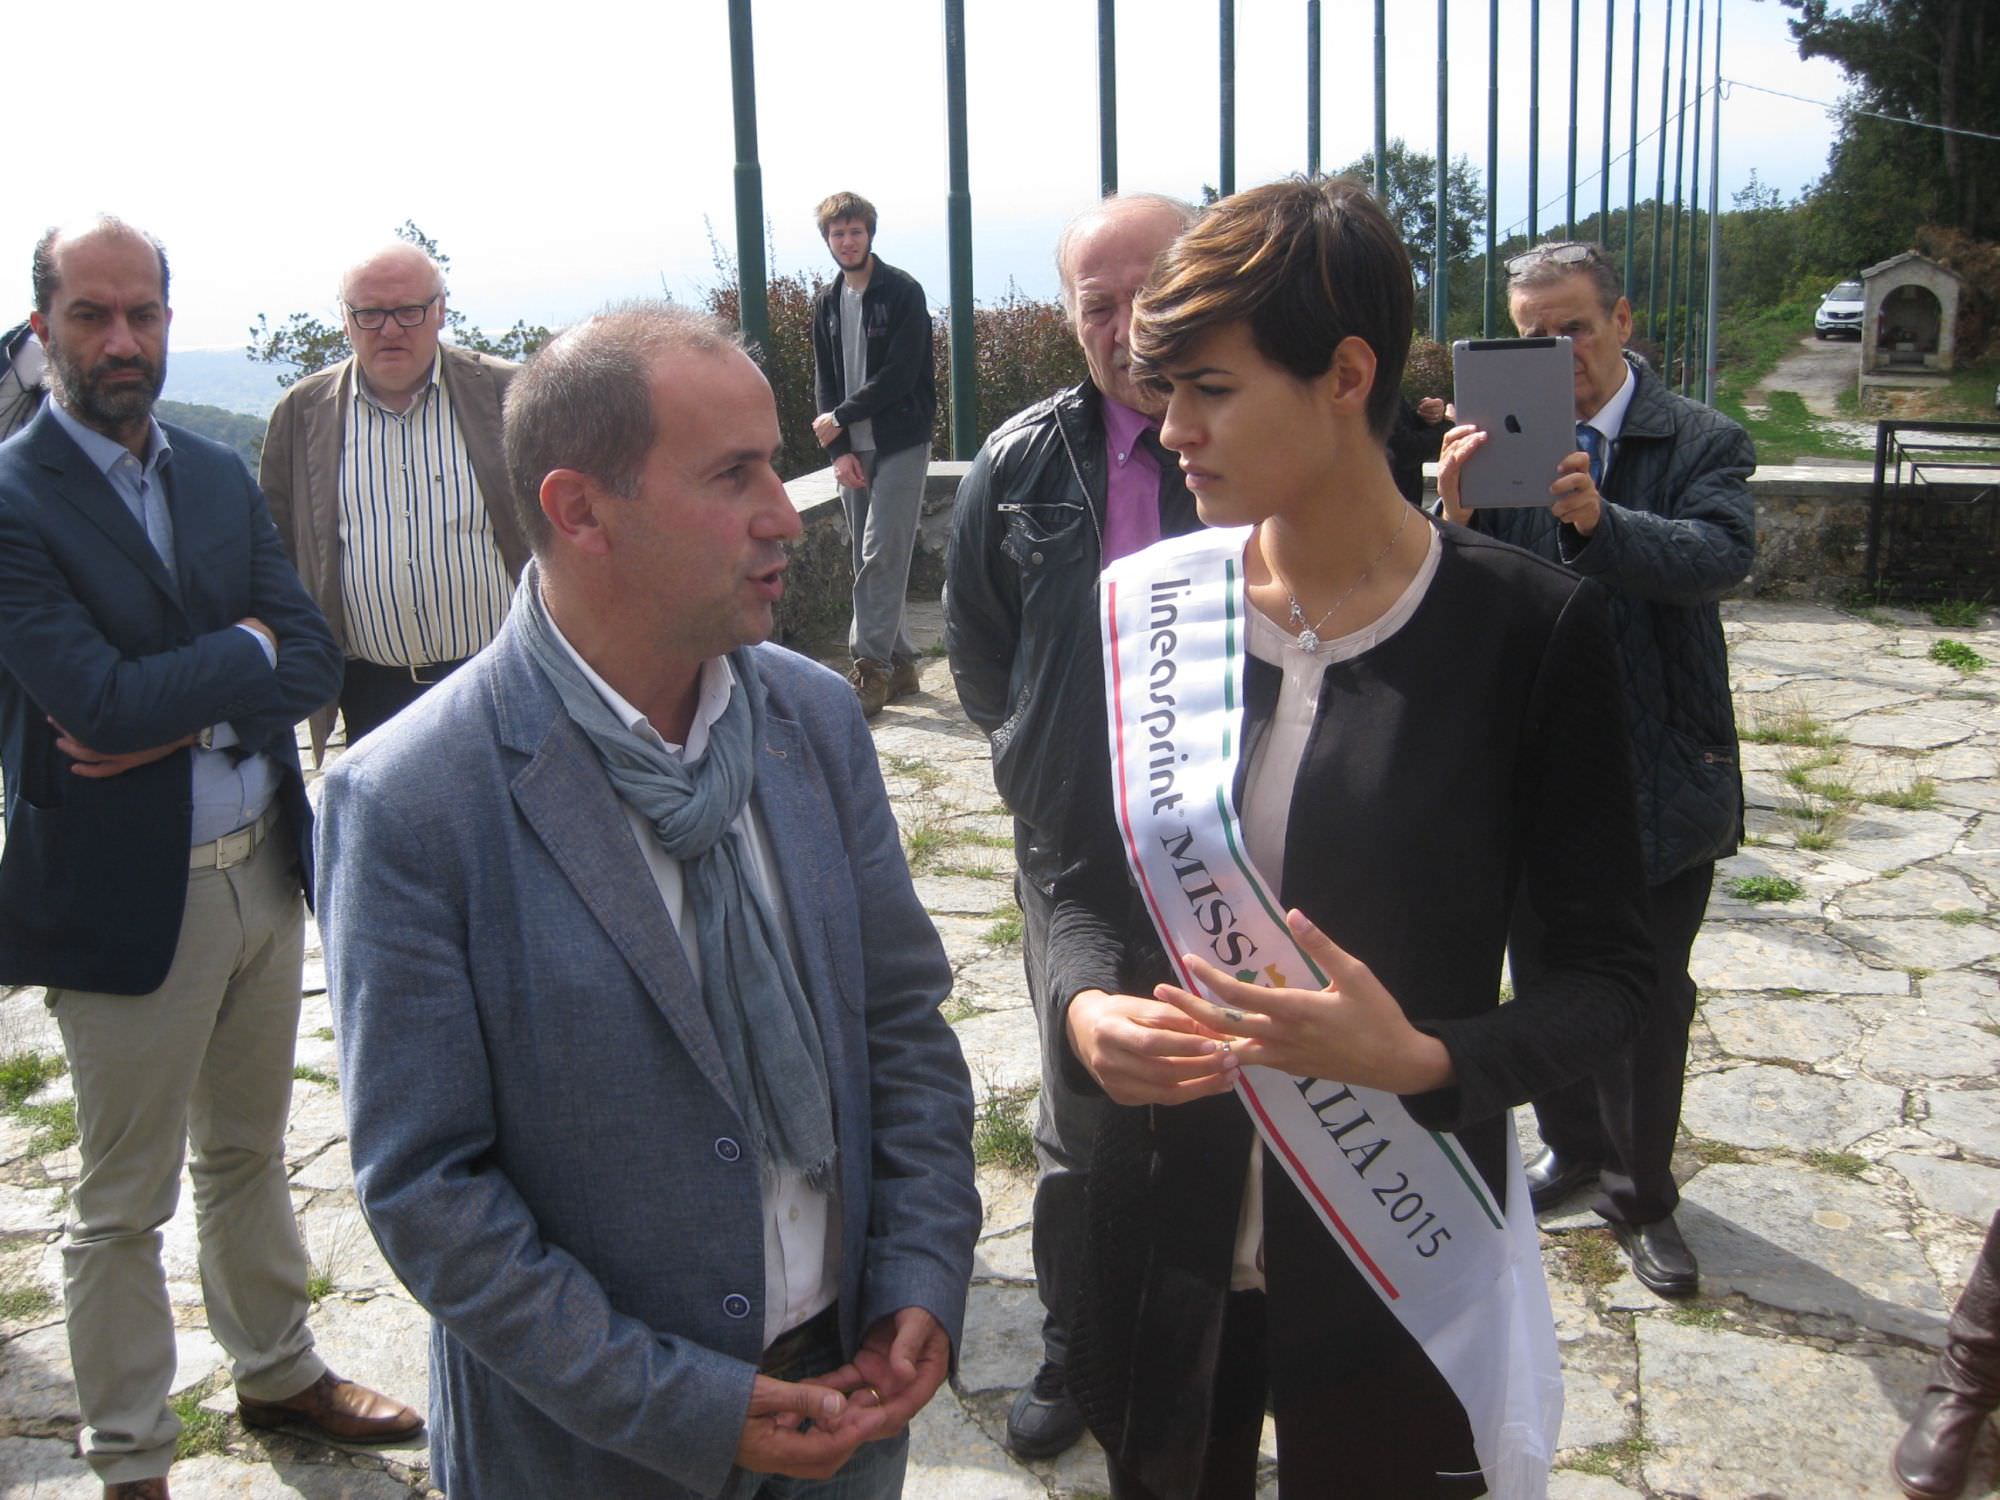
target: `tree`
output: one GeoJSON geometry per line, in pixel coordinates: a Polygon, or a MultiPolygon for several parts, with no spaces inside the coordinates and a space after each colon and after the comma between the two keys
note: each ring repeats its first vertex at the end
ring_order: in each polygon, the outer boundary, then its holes
{"type": "Polygon", "coordinates": [[[1877,236],[1855,259],[1866,261],[1906,247],[1914,226],[1935,221],[1978,237],[2000,237],[2000,144],[1953,132],[2000,133],[2000,18],[1990,0],[1854,0],[1837,10],[1835,0],[1782,0],[1800,15],[1788,25],[1802,57],[1825,57],[1840,64],[1852,87],[1826,178],[1815,192],[1837,200],[1837,221],[1877,236]],[[1948,129],[1929,129],[1898,122],[1906,118],[1948,129]],[[1896,118],[1872,119],[1864,110],[1896,118]]]}
{"type": "MultiPolygon", "coordinates": [[[[343,325],[328,322],[309,312],[294,312],[274,330],[262,312],[250,329],[247,351],[252,360],[292,367],[276,376],[281,388],[349,357],[352,350],[343,325]]],[[[447,301],[444,336],[460,347],[507,359],[521,360],[547,343],[553,335],[547,327],[518,320],[498,337],[490,336],[447,301]]],[[[448,272],[451,261],[412,219],[395,229],[396,236],[420,248],[448,272]]]]}
{"type": "MultiPolygon", "coordinates": [[[[1420,289],[1429,285],[1436,239],[1435,195],[1436,157],[1409,148],[1400,137],[1387,145],[1384,208],[1402,238],[1413,263],[1420,289]]],[[[1485,198],[1476,175],[1464,155],[1452,160],[1446,172],[1446,259],[1454,267],[1472,256],[1477,238],[1476,226],[1484,222],[1485,198]]],[[[1373,184],[1374,154],[1371,150],[1338,173],[1373,184]]]]}

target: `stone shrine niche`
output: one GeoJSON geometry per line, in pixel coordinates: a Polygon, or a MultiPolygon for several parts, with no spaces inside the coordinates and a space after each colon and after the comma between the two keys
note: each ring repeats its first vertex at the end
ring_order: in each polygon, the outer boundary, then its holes
{"type": "Polygon", "coordinates": [[[1956,327],[1963,281],[1949,269],[1911,250],[1862,271],[1866,299],[1860,365],[1864,383],[1871,374],[1893,379],[1899,374],[1944,374],[1954,368],[1956,327]]]}

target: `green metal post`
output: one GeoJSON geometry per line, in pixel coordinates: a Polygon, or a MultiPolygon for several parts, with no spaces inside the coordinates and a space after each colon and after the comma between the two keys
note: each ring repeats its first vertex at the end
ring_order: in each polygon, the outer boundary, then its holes
{"type": "Polygon", "coordinates": [[[1566,196],[1565,239],[1576,239],[1576,196],[1578,141],[1579,66],[1580,52],[1580,0],[1571,0],[1570,35],[1569,107],[1566,196]]]}
{"type": "Polygon", "coordinates": [[[1595,238],[1600,247],[1609,249],[1609,211],[1610,199],[1609,176],[1611,164],[1611,115],[1613,99],[1613,57],[1616,0],[1606,0],[1606,16],[1604,102],[1602,116],[1602,143],[1600,169],[1600,207],[1598,232],[1595,238]]]}
{"type": "Polygon", "coordinates": [[[1489,78],[1487,124],[1486,194],[1486,243],[1482,332],[1489,339],[1496,334],[1498,276],[1497,253],[1497,179],[1499,110],[1499,0],[1489,0],[1489,78]]]}
{"type": "Polygon", "coordinates": [[[1632,63],[1628,160],[1628,194],[1625,245],[1624,288],[1628,303],[1634,294],[1634,246],[1637,234],[1636,211],[1636,195],[1641,39],[1641,0],[1633,0],[1632,63]]]}
{"type": "Polygon", "coordinates": [[[1219,44],[1220,66],[1220,192],[1225,198],[1235,192],[1235,0],[1220,0],[1219,12],[1220,34],[1219,44]]]}
{"type": "Polygon", "coordinates": [[[1696,387],[1695,366],[1697,314],[1695,302],[1695,258],[1700,239],[1699,189],[1702,135],[1701,98],[1706,33],[1705,0],[1698,0],[1696,28],[1696,100],[1694,109],[1693,138],[1689,176],[1690,188],[1688,249],[1686,280],[1681,390],[1684,395],[1696,387]]]}
{"type": "Polygon", "coordinates": [[[964,0],[944,0],[944,22],[948,139],[948,230],[952,423],[951,439],[954,459],[972,459],[977,445],[977,389],[973,317],[972,245],[967,132],[964,0]]]}
{"type": "Polygon", "coordinates": [[[1662,379],[1671,386],[1675,311],[1674,304],[1679,282],[1679,254],[1682,198],[1686,140],[1685,125],[1687,58],[1691,13],[1687,0],[1683,0],[1679,95],[1675,118],[1675,166],[1671,218],[1669,224],[1669,252],[1666,285],[1667,307],[1662,340],[1662,379]]]}
{"type": "Polygon", "coordinates": [[[729,20],[736,161],[734,176],[737,256],[739,283],[739,329],[762,357],[768,357],[770,333],[761,172],[758,158],[751,0],[729,0],[729,20]]]}
{"type": "Polygon", "coordinates": [[[1373,190],[1378,202],[1387,203],[1386,154],[1387,150],[1385,0],[1374,0],[1374,127],[1373,190]]]}
{"type": "Polygon", "coordinates": [[[1307,0],[1307,175],[1316,177],[1320,170],[1321,126],[1321,85],[1320,0],[1307,0]]]}
{"type": "Polygon", "coordinates": [[[1448,119],[1448,0],[1437,0],[1437,133],[1434,217],[1434,248],[1432,278],[1432,338],[1439,343],[1445,340],[1448,309],[1448,270],[1449,254],[1447,209],[1448,119]]]}
{"type": "Polygon", "coordinates": [[[1716,311],[1719,289],[1719,216],[1720,100],[1723,0],[1717,0],[1716,40],[1711,107],[1711,148],[1709,198],[1710,239],[1708,243],[1706,304],[1708,311],[1705,344],[1704,374],[1701,401],[1712,406],[1715,400],[1718,369],[1718,320],[1716,311]]]}
{"type": "Polygon", "coordinates": [[[1115,23],[1115,0],[1098,0],[1098,92],[1100,139],[1100,180],[1102,195],[1109,196],[1117,191],[1117,121],[1115,23]]]}
{"type": "Polygon", "coordinates": [[[1665,203],[1665,176],[1671,76],[1672,27],[1674,0],[1666,0],[1656,192],[1652,207],[1651,252],[1648,268],[1647,333],[1656,342],[1660,337],[1658,303],[1661,242],[1665,203]]]}
{"type": "Polygon", "coordinates": [[[1541,0],[1530,0],[1530,89],[1527,241],[1532,247],[1538,236],[1539,192],[1539,124],[1540,22],[1541,0]]]}

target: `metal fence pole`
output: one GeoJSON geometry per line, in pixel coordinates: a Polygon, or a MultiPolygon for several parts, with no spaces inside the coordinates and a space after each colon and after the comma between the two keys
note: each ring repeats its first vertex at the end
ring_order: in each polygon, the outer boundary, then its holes
{"type": "MultiPolygon", "coordinates": [[[[1697,328],[1695,259],[1700,233],[1698,202],[1702,137],[1701,94],[1706,40],[1705,0],[1698,0],[1696,15],[1696,63],[1694,75],[1696,84],[1692,148],[1689,175],[1690,189],[1688,251],[1685,298],[1681,390],[1684,395],[1696,388],[1695,369],[1695,333],[1697,328]]],[[[1714,228],[1712,221],[1708,227],[1712,236],[1714,228]]]]}
{"type": "Polygon", "coordinates": [[[1435,174],[1434,243],[1432,278],[1432,338],[1440,343],[1445,339],[1448,310],[1448,263],[1449,257],[1447,199],[1448,151],[1447,140],[1448,116],[1448,0],[1437,0],[1437,140],[1435,174]]]}
{"type": "Polygon", "coordinates": [[[1628,158],[1628,191],[1625,239],[1624,288],[1628,303],[1635,293],[1634,265],[1634,247],[1637,235],[1636,210],[1636,191],[1641,43],[1641,0],[1633,0],[1632,61],[1628,158]]]}
{"type": "Polygon", "coordinates": [[[954,459],[972,459],[977,445],[977,385],[974,343],[971,227],[966,99],[964,0],[944,0],[944,27],[948,139],[948,242],[950,287],[951,439],[954,459]]]}
{"type": "Polygon", "coordinates": [[[1108,196],[1117,191],[1118,169],[1115,22],[1115,0],[1098,0],[1098,92],[1100,147],[1100,184],[1102,194],[1108,196]]]}
{"type": "Polygon", "coordinates": [[[1539,195],[1539,133],[1540,22],[1541,0],[1530,0],[1530,90],[1527,239],[1530,246],[1536,241],[1538,233],[1539,195]]]}
{"type": "Polygon", "coordinates": [[[1220,192],[1225,198],[1235,192],[1235,0],[1220,0],[1219,12],[1220,36],[1220,192]]]}
{"type": "Polygon", "coordinates": [[[1387,203],[1386,153],[1387,149],[1385,0],[1374,0],[1374,128],[1373,189],[1378,202],[1387,203]]]}
{"type": "Polygon", "coordinates": [[[1615,37],[1615,0],[1606,0],[1606,16],[1604,102],[1602,116],[1602,143],[1600,169],[1600,207],[1597,240],[1599,246],[1609,250],[1609,226],[1611,147],[1613,88],[1613,52],[1615,37]]]}
{"type": "Polygon", "coordinates": [[[1717,0],[1716,39],[1711,107],[1711,147],[1709,200],[1710,234],[1707,270],[1707,293],[1708,319],[1706,333],[1702,400],[1711,406],[1715,403],[1718,367],[1719,219],[1719,164],[1721,152],[1720,128],[1722,23],[1723,0],[1717,0]]]}
{"type": "Polygon", "coordinates": [[[1580,0],[1571,0],[1569,98],[1565,238],[1576,239],[1576,211],[1580,38],[1580,0]]]}
{"type": "Polygon", "coordinates": [[[1320,0],[1307,0],[1307,175],[1316,177],[1320,171],[1321,137],[1321,87],[1320,0]]]}
{"type": "Polygon", "coordinates": [[[1651,250],[1648,268],[1648,296],[1647,335],[1656,342],[1660,336],[1658,302],[1661,241],[1665,202],[1666,132],[1669,115],[1671,75],[1672,27],[1674,0],[1666,0],[1665,27],[1663,50],[1657,182],[1652,211],[1651,250]]]}
{"type": "Polygon", "coordinates": [[[1690,12],[1687,0],[1683,0],[1679,98],[1675,118],[1676,141],[1672,215],[1669,227],[1669,251],[1666,284],[1667,307],[1662,340],[1662,379],[1671,386],[1673,382],[1671,372],[1675,314],[1674,302],[1679,280],[1679,254],[1685,146],[1686,83],[1690,12]]]}
{"type": "Polygon", "coordinates": [[[1489,76],[1487,126],[1486,196],[1486,244],[1482,333],[1487,339],[1494,336],[1497,313],[1497,182],[1499,107],[1499,0],[1489,0],[1489,76]]]}
{"type": "Polygon", "coordinates": [[[747,341],[767,355],[770,337],[761,173],[758,156],[751,0],[729,0],[729,23],[736,160],[734,173],[737,258],[739,285],[739,327],[747,341]]]}

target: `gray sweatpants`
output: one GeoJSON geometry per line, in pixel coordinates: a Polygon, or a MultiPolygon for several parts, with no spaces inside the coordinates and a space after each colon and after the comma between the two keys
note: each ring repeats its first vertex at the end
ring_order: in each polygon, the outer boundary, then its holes
{"type": "Polygon", "coordinates": [[[841,498],[850,534],[854,575],[852,621],[848,643],[853,657],[885,663],[915,655],[903,620],[907,585],[929,459],[928,445],[919,444],[884,455],[873,451],[857,453],[869,483],[864,489],[841,488],[841,498]]]}

